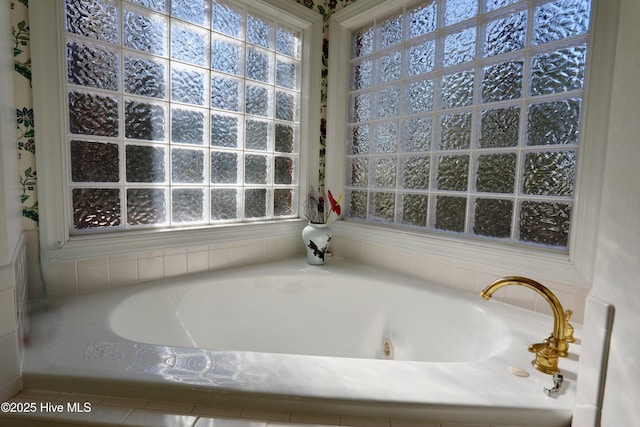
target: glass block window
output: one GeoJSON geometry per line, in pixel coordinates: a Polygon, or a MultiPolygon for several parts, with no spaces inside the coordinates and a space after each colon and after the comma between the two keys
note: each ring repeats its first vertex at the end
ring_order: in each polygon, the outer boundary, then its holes
{"type": "Polygon", "coordinates": [[[393,13],[378,17],[350,32],[350,59],[347,101],[346,218],[390,224],[424,231],[536,246],[568,251],[575,197],[580,149],[587,58],[589,52],[591,0],[432,0],[402,4],[393,13]]]}
{"type": "Polygon", "coordinates": [[[298,216],[300,148],[301,58],[302,31],[230,0],[66,0],[64,20],[65,36],[65,90],[66,136],[70,168],[69,187],[73,231],[111,231],[156,227],[176,227],[293,218],[298,216]]]}

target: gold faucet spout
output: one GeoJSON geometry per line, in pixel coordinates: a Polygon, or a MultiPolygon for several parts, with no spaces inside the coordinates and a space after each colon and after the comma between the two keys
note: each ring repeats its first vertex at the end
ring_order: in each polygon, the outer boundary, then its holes
{"type": "Polygon", "coordinates": [[[553,313],[554,319],[554,325],[551,337],[554,339],[558,356],[565,357],[568,355],[568,346],[566,338],[566,325],[565,312],[559,300],[548,288],[536,281],[524,277],[514,276],[509,276],[497,280],[487,286],[479,295],[484,299],[489,300],[496,291],[504,286],[515,285],[523,286],[533,290],[543,297],[549,304],[553,313]]]}

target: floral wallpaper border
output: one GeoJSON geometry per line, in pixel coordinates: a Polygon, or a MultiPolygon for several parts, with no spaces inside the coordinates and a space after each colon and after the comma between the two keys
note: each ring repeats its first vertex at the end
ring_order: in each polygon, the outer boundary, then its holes
{"type": "MultiPolygon", "coordinates": [[[[30,34],[28,4],[28,0],[16,0],[11,2],[11,20],[13,41],[14,73],[14,93],[16,109],[16,126],[17,132],[19,183],[21,187],[21,203],[23,215],[23,228],[27,230],[32,229],[37,229],[39,221],[37,182],[37,168],[35,155],[37,143],[33,109],[31,74],[30,34]]],[[[319,178],[321,190],[324,186],[326,132],[327,84],[329,47],[328,32],[329,19],[333,13],[355,2],[357,0],[292,0],[321,14],[324,19],[322,57],[322,82],[321,103],[319,107],[321,111],[321,122],[319,178]]]]}

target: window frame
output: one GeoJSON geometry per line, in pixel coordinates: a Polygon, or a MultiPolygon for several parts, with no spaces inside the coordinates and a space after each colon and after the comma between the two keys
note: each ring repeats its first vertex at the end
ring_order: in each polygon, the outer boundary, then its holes
{"type": "MultiPolygon", "coordinates": [[[[506,273],[510,272],[542,278],[550,278],[557,283],[565,283],[589,289],[593,280],[595,254],[606,146],[616,35],[617,22],[614,8],[609,8],[600,0],[592,0],[591,52],[587,58],[586,82],[583,109],[583,134],[581,138],[578,165],[577,187],[568,252],[561,253],[549,249],[477,240],[466,237],[453,237],[445,234],[427,233],[387,224],[379,224],[350,220],[341,221],[332,227],[336,236],[370,245],[379,245],[381,241],[386,246],[424,254],[445,257],[458,266],[481,272],[483,265],[501,268],[506,273]]],[[[333,143],[327,146],[326,185],[335,193],[344,193],[346,180],[345,160],[348,105],[344,95],[348,92],[349,72],[349,49],[333,50],[329,65],[327,139],[333,143]]],[[[363,0],[333,15],[330,21],[330,39],[333,45],[345,43],[351,32],[377,17],[388,16],[405,6],[424,2],[414,0],[363,0]]]]}
{"type": "MultiPolygon", "coordinates": [[[[66,146],[64,107],[65,100],[63,84],[65,53],[63,20],[64,12],[64,0],[35,0],[30,4],[31,50],[32,55],[34,115],[38,116],[38,148],[37,153],[40,220],[40,244],[43,264],[52,259],[70,259],[102,256],[124,252],[141,251],[167,247],[289,235],[305,223],[299,218],[258,221],[215,225],[191,226],[182,227],[72,234],[69,193],[70,162],[66,146]]],[[[235,0],[239,3],[262,15],[276,18],[300,29],[303,36],[302,51],[300,126],[300,159],[298,183],[300,196],[309,185],[318,185],[318,173],[311,173],[319,163],[321,79],[321,61],[323,20],[322,15],[290,0],[235,0]]],[[[303,212],[303,199],[302,195],[298,199],[298,212],[303,212]]]]}

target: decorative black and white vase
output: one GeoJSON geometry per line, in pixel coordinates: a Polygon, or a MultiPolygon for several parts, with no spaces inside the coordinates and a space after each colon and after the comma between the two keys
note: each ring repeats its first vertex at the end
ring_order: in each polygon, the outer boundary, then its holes
{"type": "Polygon", "coordinates": [[[302,236],[307,252],[307,262],[312,265],[321,265],[325,263],[325,256],[328,250],[332,236],[332,232],[329,226],[323,223],[315,223],[309,222],[307,226],[305,226],[302,232],[302,236]]]}

